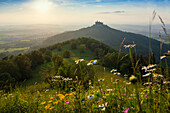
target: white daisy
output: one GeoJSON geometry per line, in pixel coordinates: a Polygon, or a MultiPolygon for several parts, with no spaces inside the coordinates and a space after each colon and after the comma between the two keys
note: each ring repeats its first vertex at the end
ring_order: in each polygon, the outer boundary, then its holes
{"type": "Polygon", "coordinates": [[[132,48],[136,46],[136,44],[132,44],[134,45],[130,44],[128,45],[124,45],[125,49],[128,48],[132,48]]]}
{"type": "Polygon", "coordinates": [[[83,61],[85,60],[83,59],[77,59],[79,60],[75,60],[76,64],[78,64],[83,61]]]}

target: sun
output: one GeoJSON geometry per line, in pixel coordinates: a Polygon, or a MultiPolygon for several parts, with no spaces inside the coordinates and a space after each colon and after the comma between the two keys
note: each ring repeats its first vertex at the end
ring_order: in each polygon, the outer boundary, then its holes
{"type": "Polygon", "coordinates": [[[43,13],[48,11],[50,7],[51,3],[50,4],[49,0],[36,0],[35,4],[34,5],[35,9],[38,11],[43,13]]]}

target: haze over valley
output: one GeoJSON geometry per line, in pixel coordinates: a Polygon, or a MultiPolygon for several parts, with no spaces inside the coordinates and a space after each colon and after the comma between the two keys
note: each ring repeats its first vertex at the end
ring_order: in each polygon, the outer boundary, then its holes
{"type": "Polygon", "coordinates": [[[170,0],[0,0],[0,113],[91,113],[169,113],[170,109],[169,103],[170,69],[170,0]]]}

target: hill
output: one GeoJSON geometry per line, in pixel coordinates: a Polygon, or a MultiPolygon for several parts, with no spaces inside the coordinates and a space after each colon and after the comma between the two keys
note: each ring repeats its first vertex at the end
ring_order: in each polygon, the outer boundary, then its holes
{"type": "MultiPolygon", "coordinates": [[[[152,113],[152,111],[161,111],[165,113],[168,113],[168,107],[169,103],[168,98],[168,87],[169,83],[165,78],[153,77],[153,81],[152,85],[148,84],[150,77],[143,77],[144,84],[136,81],[141,79],[137,77],[143,73],[137,71],[136,78],[134,75],[130,77],[130,73],[126,73],[129,75],[118,74],[115,69],[114,71],[117,73],[110,73],[111,68],[106,68],[101,65],[101,60],[107,56],[114,55],[119,52],[102,43],[90,38],[77,38],[79,39],[74,39],[60,43],[28,53],[23,55],[22,54],[1,60],[0,61],[0,82],[1,87],[3,83],[9,87],[3,87],[11,89],[6,93],[0,90],[0,112],[7,113],[12,112],[16,113],[21,112],[36,112],[53,113],[70,112],[74,113],[85,112],[107,112],[105,113],[114,112],[131,112],[129,113],[143,112],[152,113]],[[10,82],[15,81],[10,77],[16,77],[11,75],[15,74],[18,70],[21,76],[23,81],[24,80],[25,84],[21,84],[27,87],[22,86],[12,89],[10,82]],[[91,65],[87,65],[92,59],[96,59],[96,57],[99,57],[98,62],[91,65]],[[25,76],[29,77],[26,73],[32,75],[32,78],[26,81],[23,79],[25,76]],[[66,57],[64,53],[69,50],[70,54],[70,57],[66,57]],[[78,58],[83,58],[84,60],[79,61],[78,58]],[[13,70],[15,66],[14,63],[17,66],[16,70],[13,70]],[[29,73],[27,71],[30,66],[29,73]],[[78,63],[74,61],[78,60],[78,62],[78,63]],[[130,79],[128,80],[128,76],[130,79]],[[104,54],[97,54],[102,53],[104,54]],[[8,81],[7,76],[9,79],[8,81]]],[[[110,60],[116,61],[117,58],[109,57],[107,59],[109,63],[113,62],[110,60]]],[[[129,57],[127,57],[129,62],[130,62],[129,57]]],[[[132,69],[130,67],[125,69],[132,69]]]]}
{"type": "MultiPolygon", "coordinates": [[[[149,38],[145,36],[128,32],[124,32],[119,30],[114,29],[102,23],[98,23],[96,22],[95,24],[89,27],[74,31],[67,32],[53,36],[48,38],[43,42],[43,46],[46,46],[57,43],[57,42],[61,42],[72,39],[80,37],[90,37],[103,42],[108,45],[115,49],[119,49],[121,43],[125,36],[126,38],[124,44],[131,44],[134,42],[136,45],[137,53],[139,54],[146,55],[148,54],[149,46],[149,38]]],[[[158,61],[159,57],[160,46],[160,42],[156,40],[152,39],[151,40],[151,44],[152,50],[155,56],[157,61],[158,61]]],[[[170,45],[164,44],[163,46],[162,53],[163,53],[167,52],[170,47],[170,45]]],[[[129,52],[123,48],[122,50],[125,52],[129,52]]]]}

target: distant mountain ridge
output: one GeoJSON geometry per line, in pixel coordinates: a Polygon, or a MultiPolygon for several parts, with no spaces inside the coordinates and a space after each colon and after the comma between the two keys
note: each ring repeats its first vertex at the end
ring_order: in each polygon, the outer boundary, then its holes
{"type": "MultiPolygon", "coordinates": [[[[59,34],[48,38],[44,41],[43,45],[47,45],[46,46],[60,42],[80,37],[90,37],[105,43],[113,48],[118,50],[123,39],[126,37],[126,39],[124,43],[124,45],[136,43],[136,49],[138,54],[147,55],[149,50],[149,38],[145,36],[138,34],[128,32],[124,32],[119,30],[114,29],[106,25],[101,22],[96,22],[95,24],[89,27],[80,29],[75,31],[71,31],[59,34]]],[[[159,59],[160,51],[160,42],[154,39],[151,39],[151,43],[152,51],[154,54],[157,60],[159,59]]],[[[164,53],[168,51],[169,48],[170,50],[170,44],[164,44],[163,46],[162,53],[164,53]]],[[[123,47],[121,51],[128,52],[128,50],[125,50],[123,47]]]]}

